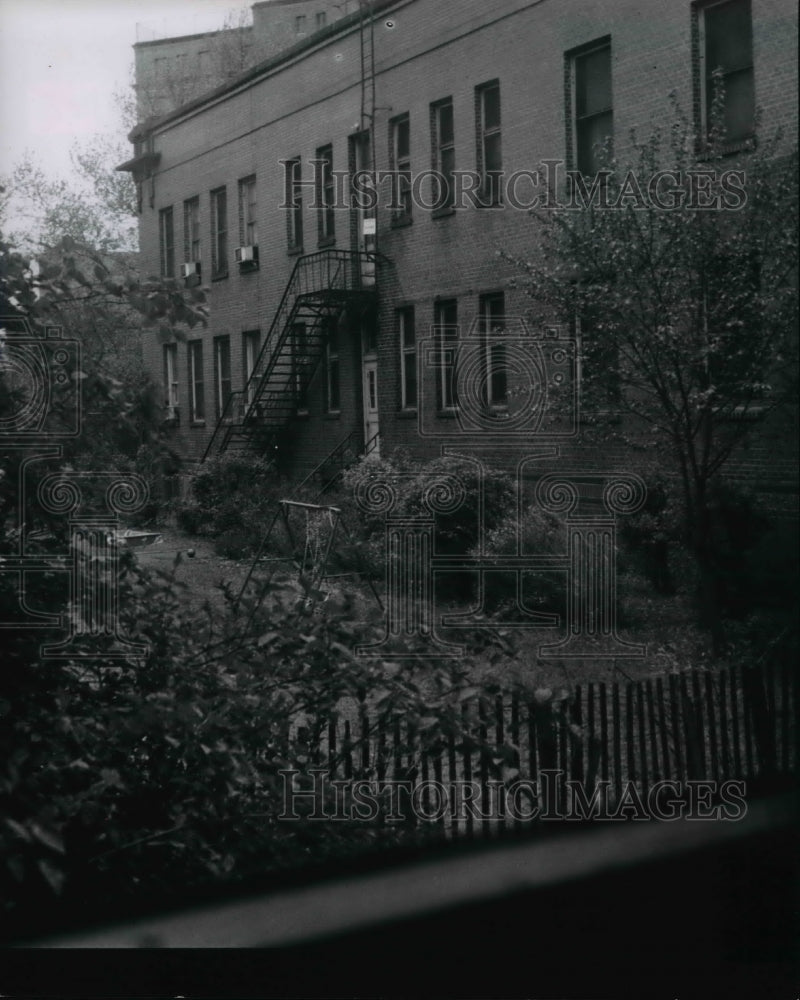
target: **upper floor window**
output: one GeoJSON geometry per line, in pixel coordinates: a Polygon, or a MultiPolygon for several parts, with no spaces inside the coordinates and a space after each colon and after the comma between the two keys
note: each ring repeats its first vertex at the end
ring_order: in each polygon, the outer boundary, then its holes
{"type": "Polygon", "coordinates": [[[701,126],[706,133],[712,128],[715,103],[717,98],[721,114],[717,126],[724,129],[724,139],[729,142],[740,142],[752,136],[755,122],[755,96],[753,62],[751,0],[727,0],[695,9],[695,35],[698,39],[701,70],[695,85],[699,90],[699,103],[701,110],[701,126]]]}
{"type": "Polygon", "coordinates": [[[243,359],[244,377],[247,390],[247,405],[252,404],[255,399],[257,387],[255,379],[250,380],[254,374],[260,351],[260,330],[243,331],[242,337],[243,345],[243,359]]]}
{"type": "Polygon", "coordinates": [[[479,326],[485,354],[486,374],[485,382],[486,404],[491,407],[506,407],[508,402],[508,380],[506,360],[506,348],[503,335],[505,328],[505,304],[504,293],[481,295],[479,305],[479,326]]]}
{"type": "Polygon", "coordinates": [[[172,206],[159,211],[160,268],[162,277],[171,278],[175,276],[174,218],[172,206]]]}
{"type": "Polygon", "coordinates": [[[410,119],[407,113],[390,120],[390,169],[393,173],[393,195],[392,199],[393,219],[394,224],[410,222],[412,217],[412,188],[410,158],[410,119]]]}
{"type": "Polygon", "coordinates": [[[165,404],[169,407],[178,407],[177,345],[176,342],[169,344],[165,344],[163,348],[164,376],[165,404]]]}
{"type": "Polygon", "coordinates": [[[212,277],[225,277],[228,273],[228,232],[227,209],[227,195],[226,188],[222,187],[211,192],[211,224],[212,246],[212,277]]]}
{"type": "Polygon", "coordinates": [[[434,316],[434,332],[438,357],[437,404],[439,410],[452,409],[458,405],[456,378],[456,352],[459,332],[456,299],[440,300],[435,303],[434,316]]]}
{"type": "Polygon", "coordinates": [[[296,252],[302,250],[303,244],[303,211],[302,188],[302,165],[299,157],[284,162],[285,172],[285,196],[284,203],[287,214],[287,240],[289,252],[296,252]]]}
{"type": "Polygon", "coordinates": [[[216,412],[217,418],[221,417],[231,392],[232,385],[231,380],[231,361],[230,338],[227,334],[214,338],[214,358],[216,401],[216,412]]]}
{"type": "Polygon", "coordinates": [[[581,374],[581,406],[586,413],[595,415],[612,412],[618,409],[621,397],[621,387],[619,367],[620,358],[618,343],[604,327],[603,317],[597,306],[584,304],[573,317],[573,333],[579,345],[579,355],[581,374]]]}
{"type": "Polygon", "coordinates": [[[455,167],[454,118],[452,99],[450,98],[431,105],[431,131],[432,169],[435,175],[434,212],[445,212],[453,208],[455,195],[454,171],[455,167]]]}
{"type": "Polygon", "coordinates": [[[413,305],[397,311],[400,355],[400,396],[401,408],[406,409],[417,408],[417,354],[415,330],[415,313],[413,305]]]}
{"type": "Polygon", "coordinates": [[[603,160],[603,147],[613,138],[613,114],[611,68],[611,40],[606,38],[569,55],[568,74],[567,112],[570,131],[568,136],[569,166],[587,175],[595,175],[600,170],[603,160]]]}
{"type": "Polygon", "coordinates": [[[476,150],[477,170],[480,180],[480,188],[481,204],[485,206],[501,205],[502,201],[502,149],[500,83],[496,80],[477,87],[475,91],[476,135],[476,150]]]}
{"type": "Polygon", "coordinates": [[[306,33],[306,15],[297,15],[295,18],[295,29],[297,34],[301,35],[306,33]]]}
{"type": "Polygon", "coordinates": [[[325,11],[317,12],[315,16],[316,23],[316,27],[318,30],[326,26],[327,20],[327,15],[325,11]]]}
{"type": "Polygon", "coordinates": [[[333,150],[331,144],[317,149],[316,154],[316,189],[318,212],[318,241],[321,246],[331,243],[335,240],[335,179],[333,173],[333,150]]]}
{"type": "Polygon", "coordinates": [[[187,342],[189,385],[190,419],[196,422],[203,421],[205,417],[204,392],[203,341],[198,339],[187,342]]]}
{"type": "Polygon", "coordinates": [[[200,211],[200,200],[198,196],[184,201],[184,258],[186,262],[196,262],[201,260],[200,211]]]}
{"type": "Polygon", "coordinates": [[[239,234],[241,245],[254,246],[258,245],[257,218],[256,179],[253,175],[239,181],[239,234]]]}

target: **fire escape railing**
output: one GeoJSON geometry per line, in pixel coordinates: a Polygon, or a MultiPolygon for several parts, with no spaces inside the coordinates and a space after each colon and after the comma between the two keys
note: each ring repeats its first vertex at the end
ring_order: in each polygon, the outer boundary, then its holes
{"type": "Polygon", "coordinates": [[[263,415],[259,403],[290,331],[292,317],[299,304],[312,302],[318,298],[334,305],[340,295],[343,303],[346,294],[373,290],[373,286],[364,281],[362,267],[365,262],[374,263],[376,255],[358,251],[335,250],[331,249],[302,256],[297,259],[249,377],[243,389],[230,393],[201,460],[205,462],[219,440],[219,449],[223,451],[237,423],[241,426],[251,421],[256,424],[263,415]]]}

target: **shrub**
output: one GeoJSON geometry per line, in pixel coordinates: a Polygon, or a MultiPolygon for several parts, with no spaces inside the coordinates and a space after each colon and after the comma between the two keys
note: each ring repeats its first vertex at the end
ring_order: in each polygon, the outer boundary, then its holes
{"type": "MultiPolygon", "coordinates": [[[[531,505],[519,518],[515,507],[486,534],[484,554],[497,556],[521,554],[526,555],[563,555],[567,549],[566,523],[556,515],[531,505]]],[[[563,616],[566,612],[566,576],[564,572],[544,570],[527,572],[523,575],[522,598],[529,610],[557,613],[563,616]]],[[[491,585],[486,587],[489,610],[497,610],[516,600],[517,594],[515,576],[510,572],[499,571],[490,575],[491,585]]],[[[477,547],[470,554],[479,555],[477,547]]]]}
{"type": "MultiPolygon", "coordinates": [[[[460,456],[448,456],[428,462],[412,462],[401,452],[388,458],[363,461],[345,473],[340,494],[342,506],[349,522],[358,526],[359,553],[375,573],[386,571],[385,524],[386,516],[433,517],[435,521],[434,543],[436,552],[442,554],[465,555],[478,543],[481,532],[481,510],[485,530],[491,530],[516,507],[516,494],[513,480],[506,473],[493,470],[480,461],[460,456]],[[390,511],[365,511],[357,498],[378,498],[382,490],[385,496],[394,495],[394,501],[390,511]]],[[[467,597],[472,590],[474,574],[462,571],[436,574],[442,597],[467,597]]]]}
{"type": "Polygon", "coordinates": [[[226,536],[226,540],[220,544],[228,552],[238,549],[242,557],[254,549],[265,530],[274,509],[274,502],[287,494],[291,489],[276,476],[274,468],[267,460],[249,456],[224,455],[204,463],[195,474],[190,485],[190,500],[176,505],[175,514],[178,527],[190,534],[204,534],[213,537],[226,536]],[[248,540],[246,544],[233,541],[236,536],[248,540]]]}
{"type": "MultiPolygon", "coordinates": [[[[371,717],[400,718],[433,741],[460,734],[464,664],[419,661],[392,666],[354,656],[350,651],[357,641],[376,639],[374,632],[358,633],[340,608],[309,617],[295,594],[273,587],[259,605],[246,595],[239,610],[188,612],[171,575],[142,572],[129,552],[122,558],[120,634],[150,647],[142,658],[54,662],[43,668],[34,656],[28,667],[26,689],[4,685],[6,722],[0,740],[0,788],[6,819],[0,826],[2,914],[7,934],[39,931],[58,900],[93,911],[111,898],[117,906],[144,893],[177,896],[196,886],[341,856],[413,835],[393,825],[283,822],[282,771],[290,768],[307,775],[309,746],[293,722],[317,732],[343,702],[369,690],[371,717]]],[[[374,778],[376,763],[360,763],[364,778],[374,778]]]]}

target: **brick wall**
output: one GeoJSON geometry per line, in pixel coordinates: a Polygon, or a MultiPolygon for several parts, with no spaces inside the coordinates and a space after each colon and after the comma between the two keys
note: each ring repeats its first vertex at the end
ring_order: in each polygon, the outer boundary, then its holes
{"type": "MultiPolygon", "coordinates": [[[[389,120],[407,112],[410,118],[412,171],[423,171],[431,165],[430,103],[449,97],[453,100],[456,167],[476,168],[475,87],[498,78],[501,91],[503,169],[534,169],[541,160],[565,157],[564,53],[604,36],[611,35],[615,149],[622,157],[631,127],[646,133],[669,114],[668,94],[673,90],[688,114],[693,106],[692,5],[687,0],[668,4],[652,0],[462,0],[456,5],[433,0],[379,4],[374,27],[376,78],[374,124],[376,167],[389,168],[389,120]]],[[[162,158],[141,218],[141,242],[146,270],[158,270],[158,210],[175,205],[176,245],[182,246],[182,202],[199,194],[204,281],[210,277],[210,191],[223,185],[228,188],[229,276],[211,284],[211,324],[204,335],[207,396],[213,383],[212,336],[231,334],[233,389],[243,386],[242,331],[259,328],[265,336],[296,259],[287,250],[282,159],[302,157],[304,181],[312,179],[309,161],[319,147],[332,143],[335,170],[348,168],[348,137],[364,125],[361,80],[361,42],[357,23],[344,20],[241,87],[155,127],[154,144],[162,158]],[[233,248],[238,245],[237,180],[252,174],[257,176],[260,270],[242,275],[233,263],[233,248]]],[[[473,326],[481,293],[505,290],[507,315],[525,315],[525,299],[509,287],[513,269],[497,253],[501,249],[524,258],[536,241],[536,225],[527,213],[508,207],[501,209],[468,208],[440,217],[416,207],[410,224],[395,228],[386,208],[378,214],[378,247],[386,259],[379,272],[379,398],[383,453],[402,445],[420,456],[439,454],[440,441],[419,438],[415,416],[399,412],[399,353],[395,314],[399,305],[415,306],[418,337],[429,334],[436,298],[457,298],[461,328],[473,326]]],[[[797,134],[796,8],[792,0],[752,0],[755,87],[765,132],[782,125],[790,142],[797,134]]],[[[298,473],[309,468],[362,421],[358,330],[347,330],[348,362],[342,365],[342,414],[332,421],[323,415],[319,376],[312,387],[308,417],[298,421],[289,434],[298,473]]],[[[189,458],[200,457],[214,424],[188,427],[186,351],[178,344],[182,423],[175,438],[189,458]]],[[[304,253],[317,250],[317,222],[308,187],[304,192],[304,253]]],[[[780,435],[742,462],[742,469],[776,462],[774,448],[786,449],[785,436],[780,435]]],[[[565,450],[576,464],[603,465],[612,455],[570,444],[565,450]]],[[[336,215],[336,248],[350,248],[354,237],[351,215],[344,209],[336,215]]],[[[147,344],[147,363],[161,380],[161,346],[153,340],[147,344]]],[[[623,451],[613,461],[625,463],[623,451]]]]}

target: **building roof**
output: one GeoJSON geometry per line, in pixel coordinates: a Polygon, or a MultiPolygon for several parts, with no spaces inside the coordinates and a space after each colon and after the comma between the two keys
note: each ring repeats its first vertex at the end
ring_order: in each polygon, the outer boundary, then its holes
{"type": "MultiPolygon", "coordinates": [[[[346,33],[361,23],[364,14],[362,10],[357,10],[320,29],[294,45],[244,71],[239,76],[164,114],[138,124],[129,135],[132,142],[134,138],[141,139],[145,134],[182,117],[186,114],[202,107],[278,68],[317,46],[321,42],[342,33],[346,33]]],[[[414,0],[372,0],[370,12],[372,16],[390,8],[408,4],[414,0]]],[[[129,169],[133,161],[129,161],[116,169],[129,169]]]]}

